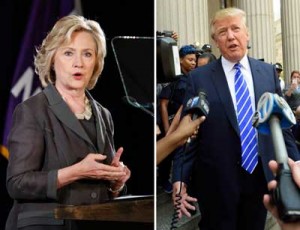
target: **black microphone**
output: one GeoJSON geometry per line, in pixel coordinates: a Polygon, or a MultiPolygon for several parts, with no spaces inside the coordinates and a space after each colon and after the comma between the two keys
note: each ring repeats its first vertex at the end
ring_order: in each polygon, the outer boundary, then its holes
{"type": "MultiPolygon", "coordinates": [[[[207,116],[209,112],[209,104],[207,100],[207,96],[204,90],[199,90],[198,96],[194,97],[189,99],[186,105],[185,112],[185,114],[192,114],[192,120],[194,120],[201,116],[207,116]]],[[[191,142],[191,137],[189,137],[187,141],[186,146],[191,142]]]]}
{"type": "Polygon", "coordinates": [[[186,105],[185,112],[187,114],[192,114],[192,119],[194,120],[201,116],[207,116],[209,112],[209,104],[207,100],[207,96],[204,90],[199,90],[198,96],[194,97],[189,99],[186,105]]]}

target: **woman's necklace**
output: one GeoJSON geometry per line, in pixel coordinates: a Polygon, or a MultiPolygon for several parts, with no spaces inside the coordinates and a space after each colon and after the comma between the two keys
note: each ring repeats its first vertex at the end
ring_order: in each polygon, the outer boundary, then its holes
{"type": "MultiPolygon", "coordinates": [[[[90,102],[86,96],[84,100],[85,105],[84,109],[86,109],[81,113],[74,113],[77,119],[81,120],[85,119],[88,120],[90,119],[92,115],[92,111],[90,102]]],[[[62,95],[63,100],[68,104],[67,99],[63,96],[62,95]]]]}
{"type": "Polygon", "coordinates": [[[76,119],[82,120],[84,119],[89,120],[91,118],[92,114],[91,106],[90,102],[86,96],[85,101],[85,108],[84,112],[80,113],[75,113],[75,116],[78,118],[76,119]]]}

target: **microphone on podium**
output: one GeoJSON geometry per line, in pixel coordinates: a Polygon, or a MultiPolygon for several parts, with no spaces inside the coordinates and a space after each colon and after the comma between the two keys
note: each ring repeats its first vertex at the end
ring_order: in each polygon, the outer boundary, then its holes
{"type": "Polygon", "coordinates": [[[138,103],[136,99],[130,96],[125,96],[122,98],[125,103],[130,105],[136,108],[140,109],[144,112],[150,115],[150,116],[154,117],[154,113],[148,109],[147,108],[145,105],[140,105],[142,104],[138,103]]]}
{"type": "Polygon", "coordinates": [[[252,118],[253,126],[257,128],[258,132],[265,134],[271,134],[274,146],[275,156],[276,160],[279,165],[278,172],[276,173],[277,187],[272,192],[272,198],[278,209],[280,219],[286,222],[300,221],[300,190],[293,180],[288,162],[288,156],[283,136],[282,129],[286,129],[289,128],[296,123],[295,117],[286,101],[278,95],[267,92],[261,96],[258,103],[257,110],[252,118]]]}

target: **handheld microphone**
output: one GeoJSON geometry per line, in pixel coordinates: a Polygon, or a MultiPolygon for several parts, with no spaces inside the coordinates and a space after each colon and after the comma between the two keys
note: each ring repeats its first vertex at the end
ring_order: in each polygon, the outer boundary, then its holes
{"type": "Polygon", "coordinates": [[[254,127],[256,127],[259,132],[265,134],[269,134],[271,133],[274,146],[276,160],[279,165],[276,177],[277,183],[277,187],[272,192],[272,198],[274,203],[278,209],[279,218],[285,222],[292,222],[300,220],[300,190],[293,180],[290,168],[288,164],[288,156],[282,132],[282,130],[290,127],[296,123],[295,117],[286,101],[281,97],[276,94],[266,92],[261,97],[258,103],[257,110],[254,115],[252,122],[254,127]]]}
{"type": "Polygon", "coordinates": [[[198,96],[194,97],[189,99],[186,105],[185,112],[186,113],[192,114],[192,119],[194,120],[200,116],[207,116],[209,112],[209,104],[207,100],[207,96],[205,92],[203,90],[199,90],[198,96]]]}
{"type": "MultiPolygon", "coordinates": [[[[207,96],[205,92],[203,90],[199,90],[198,96],[194,97],[189,99],[186,105],[185,112],[187,114],[192,114],[192,120],[194,120],[201,116],[207,116],[209,112],[209,104],[207,100],[207,96]]],[[[187,143],[188,145],[191,141],[191,137],[189,137],[187,141],[187,143]]]]}

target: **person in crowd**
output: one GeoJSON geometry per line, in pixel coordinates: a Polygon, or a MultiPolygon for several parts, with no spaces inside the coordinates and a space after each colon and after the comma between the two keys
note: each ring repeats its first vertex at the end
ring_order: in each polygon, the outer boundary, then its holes
{"type": "MultiPolygon", "coordinates": [[[[183,145],[187,142],[188,138],[194,138],[197,133],[198,133],[199,126],[205,119],[204,115],[194,120],[192,120],[191,116],[193,115],[189,114],[185,115],[185,117],[180,121],[181,112],[183,107],[181,106],[174,118],[166,136],[157,141],[156,146],[156,164],[158,165],[173,151],[178,147],[182,146],[183,145]]],[[[156,134],[159,134],[159,130],[158,133],[156,134]]]]}
{"type": "MultiPolygon", "coordinates": [[[[189,45],[185,45],[180,48],[179,51],[180,64],[182,75],[179,76],[178,79],[172,82],[162,89],[161,93],[159,97],[160,111],[159,109],[162,125],[162,136],[164,136],[168,131],[171,123],[176,113],[182,104],[184,99],[186,84],[187,76],[188,72],[195,68],[196,64],[196,50],[193,46],[189,45]]],[[[165,192],[170,193],[172,192],[172,185],[170,181],[170,175],[171,171],[172,161],[173,154],[171,154],[158,166],[158,184],[162,186],[165,192]]]]}
{"type": "Polygon", "coordinates": [[[274,63],[276,64],[274,65],[279,79],[280,83],[281,90],[284,91],[285,87],[285,83],[281,76],[281,74],[283,70],[283,68],[281,64],[277,62],[278,63],[274,63]]]}
{"type": "Polygon", "coordinates": [[[284,95],[287,102],[290,106],[292,110],[296,112],[297,108],[300,104],[300,72],[297,70],[293,70],[291,73],[291,82],[285,90],[285,91],[284,95]]]}
{"type": "MultiPolygon", "coordinates": [[[[252,125],[252,118],[258,101],[264,92],[268,92],[282,94],[274,66],[247,56],[247,45],[250,38],[246,23],[246,14],[243,10],[236,8],[225,8],[216,12],[211,22],[211,35],[222,56],[216,61],[195,69],[189,73],[185,97],[183,105],[191,98],[197,96],[200,90],[205,90],[209,106],[209,113],[200,128],[197,137],[190,143],[189,148],[176,152],[173,161],[173,197],[174,205],[178,206],[178,213],[179,219],[182,215],[191,216],[191,211],[196,209],[193,202],[197,202],[202,216],[198,226],[202,230],[264,230],[267,211],[262,202],[263,196],[267,191],[267,181],[273,180],[273,174],[268,167],[267,162],[274,158],[274,148],[271,135],[260,135],[252,125]]],[[[300,159],[292,133],[288,130],[284,130],[283,133],[289,156],[296,161],[300,159]]]]}
{"type": "MultiPolygon", "coordinates": [[[[274,203],[270,194],[265,194],[263,198],[263,202],[268,211],[275,217],[282,230],[299,230],[300,228],[300,221],[293,222],[289,223],[283,222],[280,218],[279,220],[278,209],[274,204],[274,203]]],[[[296,185],[300,188],[300,161],[295,162],[291,159],[289,159],[288,162],[289,165],[291,170],[292,177],[296,185]]],[[[278,163],[274,160],[269,161],[269,166],[273,173],[275,175],[278,169],[278,163]]],[[[268,188],[270,191],[276,188],[277,186],[277,180],[273,180],[268,183],[268,188]]]]}
{"type": "Polygon", "coordinates": [[[215,55],[212,53],[212,45],[210,44],[204,44],[201,49],[203,53],[210,53],[212,57],[214,60],[217,59],[215,55]]]}
{"type": "Polygon", "coordinates": [[[181,105],[184,97],[186,84],[187,75],[191,70],[195,68],[196,64],[196,50],[192,45],[187,45],[180,48],[179,53],[180,61],[180,65],[182,74],[177,80],[172,82],[162,89],[159,97],[160,105],[160,109],[161,117],[163,125],[163,131],[165,134],[168,130],[171,123],[170,117],[174,118],[173,117],[176,113],[181,105]]]}
{"type": "Polygon", "coordinates": [[[197,67],[205,65],[217,59],[215,57],[212,53],[202,53],[198,55],[197,54],[197,59],[196,64],[197,62],[197,67]]]}
{"type": "MultiPolygon", "coordinates": [[[[14,111],[12,128],[9,135],[8,144],[10,152],[7,171],[7,189],[10,196],[15,200],[6,224],[6,230],[23,229],[50,229],[54,230],[71,229],[84,229],[80,221],[58,219],[54,218],[54,209],[63,204],[70,205],[96,204],[110,200],[125,193],[126,187],[125,183],[131,177],[131,171],[120,160],[123,150],[122,146],[115,152],[114,141],[114,127],[110,112],[94,99],[89,92],[95,85],[104,67],[104,59],[106,55],[106,41],[104,32],[97,22],[80,16],[70,15],[59,19],[43,41],[36,54],[34,62],[36,71],[43,87],[43,91],[19,104],[14,111]]],[[[87,229],[99,229],[99,225],[94,228],[87,229]]]]}
{"type": "Polygon", "coordinates": [[[294,135],[297,146],[300,151],[300,72],[297,70],[293,70],[291,73],[291,82],[288,86],[284,91],[284,96],[287,102],[295,115],[296,119],[296,124],[292,126],[292,131],[294,135]]]}

